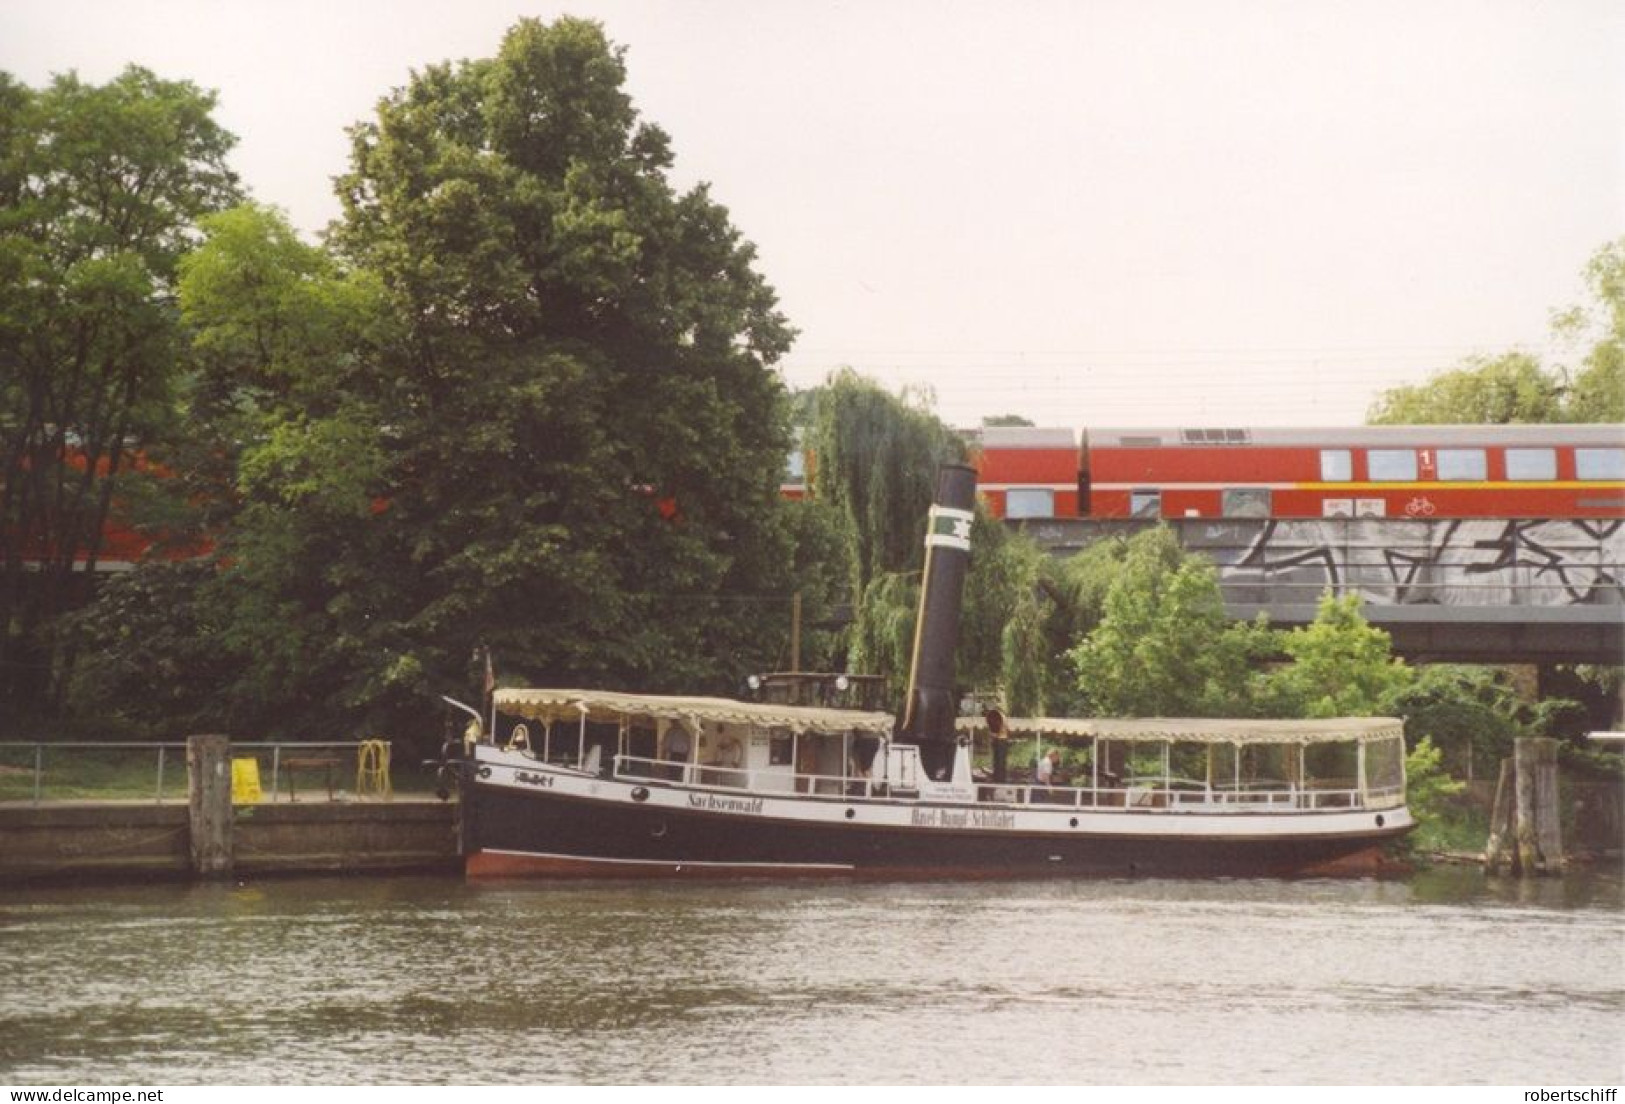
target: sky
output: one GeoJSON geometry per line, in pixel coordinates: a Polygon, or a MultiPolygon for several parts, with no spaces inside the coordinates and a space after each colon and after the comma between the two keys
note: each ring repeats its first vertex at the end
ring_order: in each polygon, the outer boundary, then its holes
{"type": "Polygon", "coordinates": [[[894,387],[930,388],[937,412],[956,425],[1013,412],[1043,425],[1357,425],[1380,390],[1518,347],[1557,362],[1550,312],[1584,300],[1583,265],[1602,244],[1625,234],[1625,4],[1611,1],[1155,0],[578,0],[570,4],[428,0],[0,0],[0,69],[36,87],[66,70],[100,83],[131,62],[219,91],[218,119],[241,139],[232,162],[255,199],[281,207],[312,240],[339,211],[330,181],[347,167],[346,129],[428,63],[492,55],[518,18],[593,17],[625,51],[629,92],[642,115],[672,136],[679,188],[705,182],[759,252],[759,266],[800,338],[780,367],[791,387],[810,386],[845,364],[894,387]]]}

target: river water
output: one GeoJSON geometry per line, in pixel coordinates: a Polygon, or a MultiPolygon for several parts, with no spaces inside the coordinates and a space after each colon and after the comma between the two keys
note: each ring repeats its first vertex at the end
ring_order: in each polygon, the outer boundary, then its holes
{"type": "Polygon", "coordinates": [[[1456,867],[1397,881],[1136,881],[814,885],[468,884],[456,877],[330,878],[223,884],[9,890],[0,900],[0,1082],[13,1084],[640,1083],[1319,1083],[1593,1085],[1625,1080],[1625,886],[1613,873],[1518,884],[1456,867]]]}

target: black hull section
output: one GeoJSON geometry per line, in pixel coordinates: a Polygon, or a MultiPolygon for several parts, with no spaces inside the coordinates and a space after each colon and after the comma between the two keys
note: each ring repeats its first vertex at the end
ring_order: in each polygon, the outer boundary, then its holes
{"type": "Polygon", "coordinates": [[[1406,830],[1377,828],[1358,833],[1296,833],[1288,837],[1234,838],[1199,830],[1177,835],[1136,834],[1126,815],[1122,832],[1070,834],[867,825],[857,822],[807,823],[542,793],[525,793],[475,784],[463,790],[464,850],[470,875],[581,876],[980,878],[1171,876],[1176,877],[1372,874],[1393,868],[1380,855],[1381,846],[1406,830]]]}

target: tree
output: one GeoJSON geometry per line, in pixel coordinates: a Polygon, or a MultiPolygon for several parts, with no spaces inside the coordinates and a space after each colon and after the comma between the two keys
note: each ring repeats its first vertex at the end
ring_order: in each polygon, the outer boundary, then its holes
{"type": "Polygon", "coordinates": [[[1593,304],[1574,306],[1554,318],[1554,332],[1572,350],[1584,350],[1579,366],[1564,371],[1570,382],[1567,407],[1568,420],[1578,422],[1625,422],[1625,237],[1602,246],[1587,263],[1585,276],[1593,304]]]}
{"type": "Polygon", "coordinates": [[[1407,736],[1413,744],[1426,737],[1439,749],[1443,763],[1455,773],[1468,778],[1493,778],[1499,759],[1511,754],[1516,738],[1543,736],[1562,738],[1577,718],[1583,725],[1583,711],[1576,701],[1552,694],[1532,703],[1521,695],[1504,669],[1480,666],[1443,664],[1418,667],[1414,677],[1385,694],[1380,712],[1406,717],[1407,736]]]}
{"type": "Polygon", "coordinates": [[[1525,352],[1512,352],[1496,357],[1471,357],[1464,367],[1437,374],[1424,384],[1397,387],[1381,395],[1368,414],[1368,423],[1382,425],[1421,424],[1514,424],[1564,421],[1560,379],[1543,368],[1537,358],[1525,352]]]}
{"type": "Polygon", "coordinates": [[[788,443],[782,387],[769,369],[792,337],[746,244],[704,186],[679,195],[669,184],[670,143],[658,128],[641,123],[624,89],[624,56],[593,22],[517,23],[494,58],[429,67],[380,103],[376,118],[352,128],[352,168],[338,183],[345,213],[330,235],[335,255],[319,263],[260,219],[251,239],[274,270],[220,316],[205,317],[209,296],[191,298],[202,349],[250,363],[264,334],[280,335],[282,353],[255,369],[262,423],[236,474],[241,506],[229,543],[222,632],[249,660],[244,699],[261,702],[264,724],[314,733],[362,724],[400,730],[433,696],[465,681],[476,646],[490,645],[504,680],[597,683],[647,689],[728,689],[781,650],[789,626],[793,528],[776,493],[788,443]],[[335,330],[323,306],[342,293],[376,305],[377,325],[335,330]]]}
{"type": "Polygon", "coordinates": [[[1410,684],[1412,673],[1402,660],[1392,657],[1390,635],[1365,621],[1358,595],[1339,597],[1327,594],[1320,601],[1313,623],[1277,635],[1278,646],[1293,662],[1267,675],[1260,695],[1264,709],[1275,715],[1323,718],[1380,714],[1386,701],[1410,684]]]}
{"type": "Polygon", "coordinates": [[[238,186],[224,159],[235,140],[212,119],[215,97],[187,82],[170,82],[133,65],[104,86],[87,85],[71,74],[56,77],[45,90],[32,91],[0,73],[0,361],[0,695],[16,711],[45,706],[52,670],[60,687],[72,657],[52,650],[51,628],[57,617],[85,598],[83,584],[100,558],[103,535],[142,449],[159,445],[174,426],[173,395],[182,352],[173,301],[176,264],[193,243],[197,219],[234,201],[238,186]]]}
{"type": "Polygon", "coordinates": [[[1100,624],[1069,653],[1084,708],[1096,716],[1244,715],[1250,706],[1246,694],[1248,664],[1258,650],[1259,629],[1249,625],[1232,626],[1227,622],[1214,567],[1181,549],[1172,531],[1161,526],[1135,535],[1124,544],[1122,564],[1106,591],[1100,624]]]}
{"type": "Polygon", "coordinates": [[[815,466],[814,493],[840,513],[848,540],[852,594],[862,596],[877,577],[889,573],[918,571],[923,561],[923,523],[935,493],[937,468],[944,463],[965,461],[964,442],[929,411],[925,395],[907,392],[895,396],[848,368],[834,373],[819,392],[815,425],[809,443],[815,466]]]}
{"type": "Polygon", "coordinates": [[[1370,424],[1492,424],[1625,421],[1625,238],[1601,246],[1583,270],[1592,301],[1554,314],[1553,335],[1570,353],[1581,353],[1578,365],[1564,360],[1547,367],[1531,353],[1514,351],[1495,356],[1471,356],[1462,367],[1437,374],[1424,384],[1401,386],[1380,394],[1367,415],[1370,424]]]}
{"type": "Polygon", "coordinates": [[[1044,632],[1048,604],[1040,585],[1049,556],[1033,539],[979,510],[973,533],[973,557],[967,581],[959,667],[970,676],[964,680],[975,686],[999,686],[1005,707],[1012,715],[1033,716],[1046,713],[1056,656],[1044,632]]]}

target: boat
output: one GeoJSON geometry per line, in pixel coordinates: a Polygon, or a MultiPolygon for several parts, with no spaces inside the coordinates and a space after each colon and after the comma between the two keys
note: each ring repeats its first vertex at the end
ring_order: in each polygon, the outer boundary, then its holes
{"type": "Polygon", "coordinates": [[[953,681],[953,653],[969,538],[974,472],[945,467],[928,527],[925,575],[905,715],[841,706],[853,679],[790,672],[770,676],[757,700],[634,694],[586,689],[503,688],[493,692],[492,724],[474,723],[457,764],[465,870],[470,877],[949,878],[1180,876],[1301,876],[1379,872],[1385,846],[1415,826],[1405,804],[1403,723],[1393,718],[1281,720],[1006,718],[995,709],[963,717],[953,681]]]}

